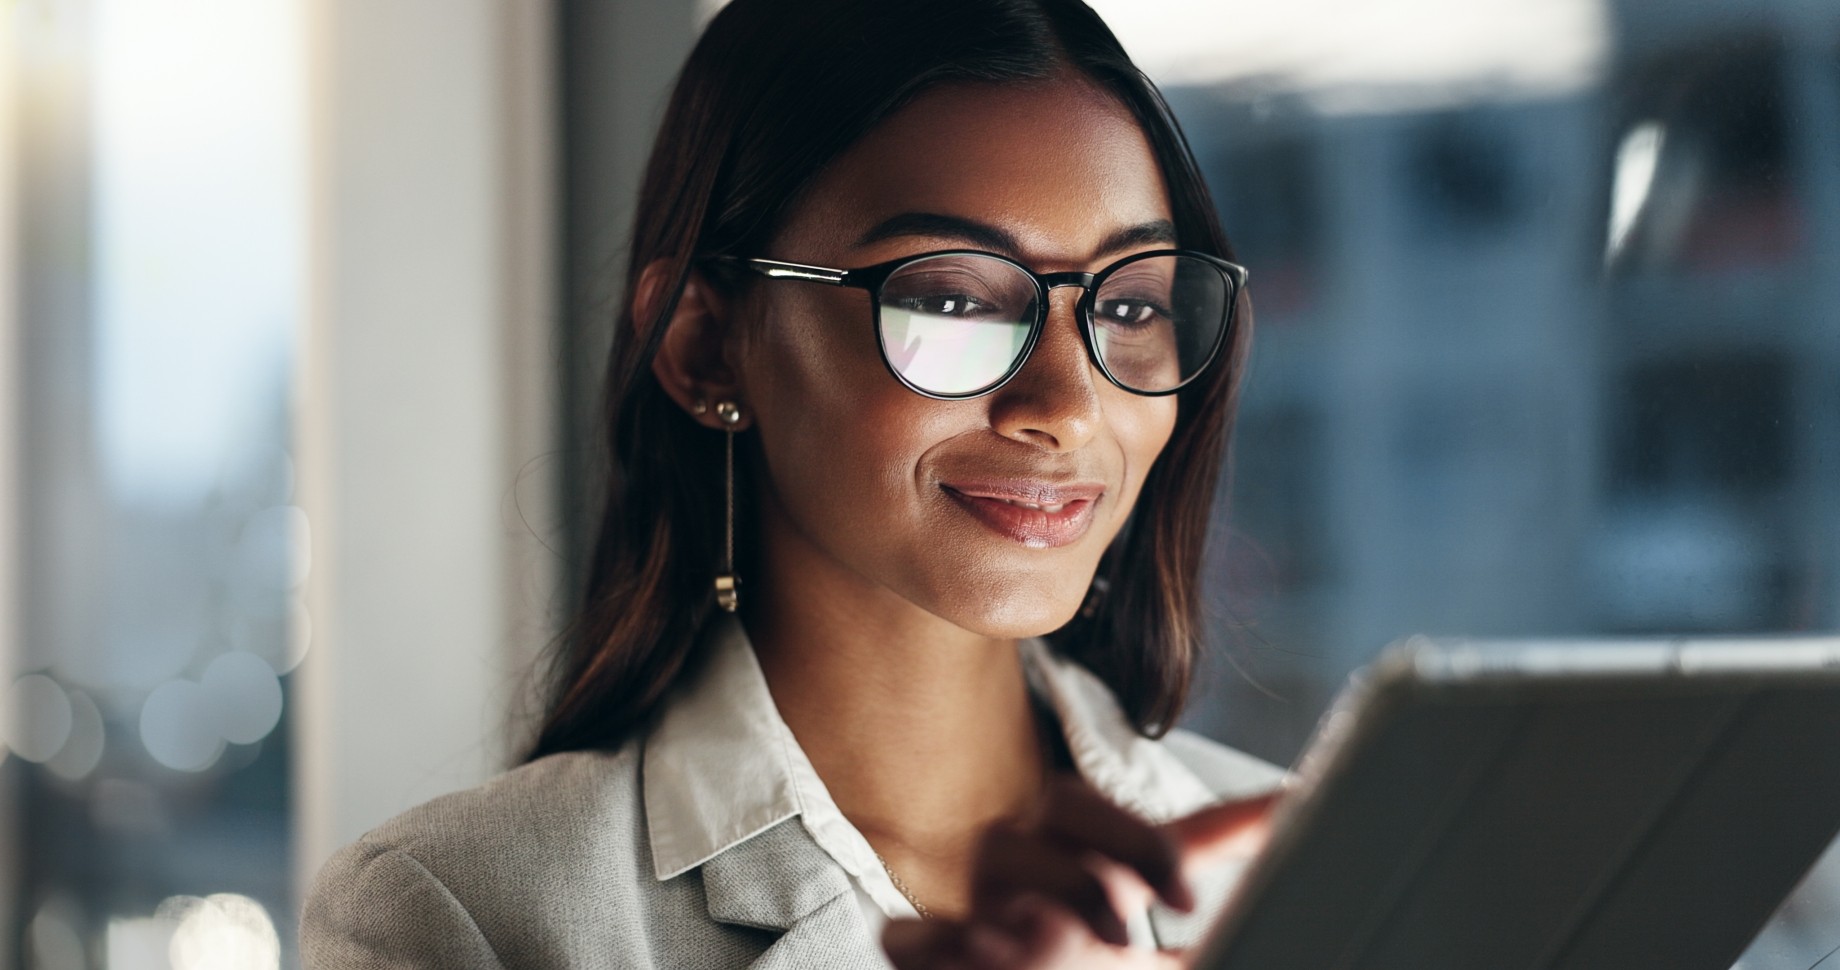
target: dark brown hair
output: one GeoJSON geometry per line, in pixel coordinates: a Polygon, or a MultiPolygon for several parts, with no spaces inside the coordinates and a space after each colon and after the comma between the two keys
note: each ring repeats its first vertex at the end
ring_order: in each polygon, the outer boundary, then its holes
{"type": "MultiPolygon", "coordinates": [[[[694,259],[707,255],[759,253],[821,169],[893,111],[929,87],[947,82],[1014,83],[1080,74],[1116,96],[1143,126],[1162,169],[1181,246],[1233,258],[1198,167],[1165,102],[1093,11],[1075,0],[735,0],[713,19],[682,70],[663,119],[638,199],[625,292],[631,295],[647,265],[663,260],[667,294],[649,320],[634,319],[630,297],[618,323],[605,383],[610,482],[578,613],[553,647],[546,715],[528,759],[559,751],[616,746],[644,726],[693,659],[696,635],[714,610],[712,585],[720,543],[721,435],[694,422],[666,396],[649,367],[694,259]]],[[[1131,522],[1100,561],[1099,577],[1107,594],[1048,639],[1107,682],[1139,729],[1154,735],[1168,729],[1183,705],[1201,642],[1203,548],[1250,332],[1248,306],[1241,305],[1232,345],[1206,376],[1181,391],[1173,437],[1147,478],[1131,522]]]]}

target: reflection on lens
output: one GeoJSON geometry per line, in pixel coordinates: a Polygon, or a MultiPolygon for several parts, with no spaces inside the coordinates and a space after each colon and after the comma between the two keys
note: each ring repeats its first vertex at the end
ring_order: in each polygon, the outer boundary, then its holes
{"type": "Polygon", "coordinates": [[[976,255],[948,255],[921,260],[901,268],[882,285],[879,313],[882,345],[889,363],[908,383],[927,392],[944,395],[968,394],[988,388],[1006,375],[1024,351],[1035,313],[1035,286],[1029,275],[1003,260],[976,255]]]}
{"type": "Polygon", "coordinates": [[[1141,391],[1156,392],[1174,389],[1199,374],[1212,357],[1225,329],[1232,292],[1225,272],[1206,260],[1183,256],[1158,256],[1129,261],[1107,275],[1093,295],[1093,328],[1096,351],[1113,377],[1125,386],[1141,391]]]}

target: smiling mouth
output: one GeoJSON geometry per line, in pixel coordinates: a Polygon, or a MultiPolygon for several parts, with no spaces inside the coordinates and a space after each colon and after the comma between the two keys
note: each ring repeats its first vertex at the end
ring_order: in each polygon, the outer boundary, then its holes
{"type": "Polygon", "coordinates": [[[1095,518],[1094,510],[1104,491],[1101,486],[1084,484],[1062,486],[1034,483],[967,484],[941,484],[942,491],[981,524],[1007,539],[1034,549],[1056,548],[1078,542],[1091,527],[1095,518]]]}

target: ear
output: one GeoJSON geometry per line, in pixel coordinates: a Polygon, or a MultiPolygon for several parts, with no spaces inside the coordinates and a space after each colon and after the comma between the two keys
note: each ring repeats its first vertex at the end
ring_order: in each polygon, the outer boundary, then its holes
{"type": "MultiPolygon", "coordinates": [[[[651,367],[664,392],[698,423],[721,430],[738,430],[748,426],[750,415],[744,400],[738,374],[729,362],[730,304],[709,283],[700,270],[692,268],[665,328],[651,367]],[[739,423],[731,426],[721,422],[715,405],[724,400],[741,404],[739,423]]],[[[666,260],[655,260],[642,271],[633,306],[634,319],[643,327],[651,324],[666,293],[668,266],[666,260]]]]}

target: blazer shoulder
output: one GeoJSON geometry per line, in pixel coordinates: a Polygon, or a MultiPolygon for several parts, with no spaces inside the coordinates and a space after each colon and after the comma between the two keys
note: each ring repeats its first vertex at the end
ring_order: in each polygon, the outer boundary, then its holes
{"type": "Polygon", "coordinates": [[[644,901],[652,877],[639,782],[637,742],[615,751],[565,752],[516,767],[472,788],[444,795],[400,813],[334,854],[316,876],[301,915],[301,948],[307,967],[347,968],[448,966],[488,968],[525,963],[532,952],[549,950],[566,938],[567,926],[588,914],[575,910],[594,906],[593,917],[616,919],[644,901]],[[562,895],[541,906],[529,897],[533,886],[601,887],[605,892],[562,895]]]}
{"type": "Polygon", "coordinates": [[[613,848],[629,840],[615,838],[616,833],[640,830],[644,822],[639,784],[640,742],[634,741],[616,750],[562,752],[517,766],[474,787],[438,797],[399,814],[366,834],[359,841],[400,848],[439,871],[451,856],[462,854],[473,864],[484,856],[503,854],[528,861],[548,858],[550,853],[562,852],[561,858],[579,859],[585,838],[601,848],[613,848]]]}
{"type": "Polygon", "coordinates": [[[1183,729],[1173,729],[1162,738],[1163,747],[1176,757],[1212,791],[1222,799],[1245,798],[1271,791],[1281,784],[1287,773],[1284,769],[1257,757],[1183,729]]]}
{"type": "Polygon", "coordinates": [[[405,851],[361,840],[337,852],[319,872],[301,917],[300,936],[302,964],[311,970],[368,970],[372,968],[475,968],[479,970],[502,970],[503,964],[470,913],[428,869],[405,851]]]}

